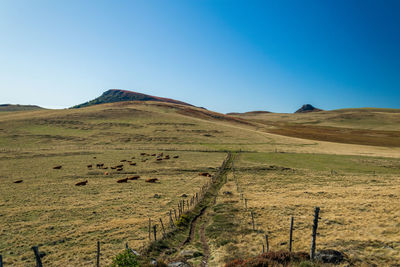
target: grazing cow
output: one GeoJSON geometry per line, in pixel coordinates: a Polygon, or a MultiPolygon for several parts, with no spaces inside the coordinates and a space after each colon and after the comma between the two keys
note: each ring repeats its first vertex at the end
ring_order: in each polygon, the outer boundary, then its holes
{"type": "Polygon", "coordinates": [[[94,156],[93,159],[96,159],[98,157],[94,156]]]}
{"type": "Polygon", "coordinates": [[[174,158],[179,158],[179,156],[177,155],[175,156],[172,157],[174,158]]]}
{"type": "Polygon", "coordinates": [[[135,159],[135,157],[131,157],[131,159],[135,159]]]}
{"type": "Polygon", "coordinates": [[[109,167],[112,169],[116,169],[116,167],[114,166],[109,167]]]}
{"type": "Polygon", "coordinates": [[[156,154],[151,154],[151,156],[156,156],[156,154]]]}
{"type": "Polygon", "coordinates": [[[158,161],[162,161],[164,159],[160,158],[155,159],[158,161]]]}
{"type": "Polygon", "coordinates": [[[102,167],[102,169],[108,169],[108,167],[102,167]]]}
{"type": "Polygon", "coordinates": [[[126,160],[124,159],[119,162],[126,162],[126,160]]]}
{"type": "Polygon", "coordinates": [[[18,180],[13,182],[17,184],[18,183],[22,183],[24,181],[22,180],[18,180]]]}
{"type": "Polygon", "coordinates": [[[96,165],[97,168],[102,168],[104,165],[104,163],[99,163],[97,164],[96,165]]]}
{"type": "Polygon", "coordinates": [[[109,173],[108,172],[104,172],[104,175],[109,175],[109,173]]]}
{"type": "Polygon", "coordinates": [[[88,170],[89,169],[92,169],[93,165],[91,164],[89,165],[87,165],[88,170]]]}
{"type": "Polygon", "coordinates": [[[147,154],[145,153],[140,153],[141,156],[145,156],[147,154]]]}
{"type": "Polygon", "coordinates": [[[116,171],[122,171],[124,169],[122,168],[117,168],[116,171]]]}
{"type": "Polygon", "coordinates": [[[74,185],[78,186],[85,186],[87,184],[88,180],[80,182],[79,182],[74,185]]]}
{"type": "Polygon", "coordinates": [[[148,159],[143,159],[142,162],[146,162],[147,160],[148,159]]]}
{"type": "Polygon", "coordinates": [[[63,167],[60,165],[58,166],[53,167],[53,169],[61,169],[63,167]]]}
{"type": "Polygon", "coordinates": [[[167,155],[163,158],[166,159],[170,159],[170,157],[171,156],[167,155]]]}
{"type": "Polygon", "coordinates": [[[146,179],[145,182],[151,183],[155,183],[159,180],[156,178],[148,178],[150,179],[146,179]]]}
{"type": "Polygon", "coordinates": [[[140,178],[140,176],[139,175],[135,175],[135,176],[128,177],[128,180],[136,180],[140,178]]]}
{"type": "Polygon", "coordinates": [[[132,162],[129,164],[132,166],[136,166],[136,163],[132,162]]]}
{"type": "Polygon", "coordinates": [[[207,172],[200,172],[199,174],[200,176],[211,177],[211,175],[207,172]]]}
{"type": "Polygon", "coordinates": [[[121,165],[117,165],[114,167],[118,168],[122,168],[124,165],[122,163],[121,165]]]}
{"type": "Polygon", "coordinates": [[[124,178],[124,179],[117,180],[117,183],[127,183],[128,182],[128,178],[124,178]]]}

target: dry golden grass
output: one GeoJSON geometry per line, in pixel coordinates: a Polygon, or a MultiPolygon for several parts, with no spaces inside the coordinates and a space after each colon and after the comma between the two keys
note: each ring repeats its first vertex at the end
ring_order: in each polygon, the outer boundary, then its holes
{"type": "Polygon", "coordinates": [[[234,117],[239,118],[246,119],[250,122],[258,124],[264,131],[276,134],[313,140],[326,141],[342,143],[394,147],[400,147],[400,111],[392,109],[345,109],[340,110],[290,114],[264,113],[249,113],[234,115],[234,117]]]}
{"type": "MultiPolygon", "coordinates": [[[[342,144],[307,140],[266,133],[255,125],[197,108],[183,108],[175,104],[141,103],[130,102],[101,105],[83,109],[6,112],[0,114],[0,250],[7,266],[33,266],[33,253],[30,247],[37,244],[46,255],[43,259],[46,266],[85,266],[94,264],[97,239],[102,241],[102,263],[110,263],[112,257],[123,249],[126,241],[135,249],[147,243],[147,217],[168,219],[167,212],[176,205],[180,195],[195,193],[208,179],[197,175],[201,171],[215,172],[229,150],[254,152],[243,153],[236,165],[241,187],[249,199],[249,205],[256,213],[257,227],[271,234],[271,248],[284,248],[278,244],[286,240],[289,217],[294,214],[296,227],[294,248],[298,250],[307,248],[313,207],[318,204],[322,207],[321,234],[318,240],[319,247],[335,247],[363,260],[389,263],[399,259],[399,210],[397,206],[399,187],[399,148],[342,144]],[[123,159],[130,160],[134,155],[137,166],[126,165],[122,172],[111,170],[87,169],[86,164],[103,163],[107,166],[117,165],[123,159]],[[179,155],[178,159],[163,160],[157,163],[152,156],[145,162],[141,161],[140,152],[179,155]],[[258,167],[272,164],[294,168],[295,172],[265,171],[258,167]],[[135,174],[142,175],[141,179],[118,185],[117,180],[135,174]],[[159,178],[161,183],[152,184],[145,183],[144,178],[159,178]],[[88,180],[87,186],[77,187],[75,182],[88,180]],[[340,173],[331,177],[329,169],[334,169],[340,173]],[[63,165],[61,170],[51,169],[57,165],[63,165]],[[12,183],[20,179],[25,180],[19,184],[12,183]],[[162,198],[154,198],[154,194],[159,194],[162,198]],[[285,153],[271,153],[276,150],[285,153]]],[[[261,251],[262,234],[249,232],[250,224],[248,213],[244,213],[231,173],[228,182],[221,190],[215,207],[207,211],[207,217],[200,223],[205,225],[211,248],[210,266],[220,265],[233,255],[255,254],[261,251]],[[210,224],[232,233],[228,238],[215,236],[210,224]],[[220,220],[231,214],[235,225],[226,225],[220,220]],[[224,195],[223,191],[233,191],[233,196],[224,195]]]]}
{"type": "MultiPolygon", "coordinates": [[[[167,212],[175,207],[182,194],[193,195],[209,179],[198,175],[198,171],[207,171],[218,166],[225,156],[223,153],[182,152],[163,152],[171,155],[179,155],[179,159],[173,159],[156,162],[153,156],[148,162],[140,162],[140,151],[108,151],[103,153],[92,153],[88,155],[76,155],[4,160],[0,171],[2,175],[0,196],[2,233],[0,237],[0,248],[7,265],[16,266],[33,265],[31,246],[40,244],[40,250],[47,254],[44,258],[44,264],[54,266],[84,266],[93,264],[95,259],[96,241],[100,240],[103,244],[102,263],[108,263],[121,250],[127,241],[131,247],[138,248],[147,243],[147,222],[149,217],[158,222],[160,217],[167,223],[167,212]],[[137,166],[125,165],[124,171],[106,170],[88,170],[86,164],[101,162],[108,166],[119,164],[120,159],[130,159],[132,155],[136,157],[137,166]],[[115,183],[119,179],[133,175],[140,174],[141,179],[123,184],[115,183]],[[155,184],[145,183],[145,178],[157,178],[161,181],[155,184]],[[75,186],[75,182],[88,180],[88,185],[81,187],[75,186]],[[63,166],[61,170],[55,170],[51,168],[59,163],[63,166]],[[24,179],[19,185],[12,182],[18,179],[24,179]],[[154,194],[159,194],[161,198],[154,198],[154,194]],[[105,171],[110,172],[110,175],[103,175],[105,171]],[[98,157],[94,161],[93,156],[98,157]]],[[[145,151],[149,153],[155,153],[160,151],[145,151]]]]}
{"type": "MultiPolygon", "coordinates": [[[[400,223],[399,219],[400,213],[399,199],[400,185],[400,161],[398,160],[335,156],[290,154],[286,155],[277,155],[272,154],[243,154],[240,160],[236,165],[240,189],[248,200],[248,208],[256,214],[255,219],[257,227],[262,233],[251,233],[241,238],[240,246],[244,247],[256,254],[260,252],[265,233],[269,235],[270,247],[275,250],[287,249],[289,236],[290,216],[294,216],[294,251],[309,251],[314,207],[319,206],[321,210],[320,215],[319,234],[317,238],[318,249],[336,249],[344,252],[352,258],[356,265],[363,263],[377,264],[379,266],[390,266],[400,261],[400,223]],[[293,168],[290,170],[267,170],[270,165],[283,166],[293,168]]],[[[244,213],[243,222],[251,229],[251,220],[249,212],[244,213]]],[[[236,193],[236,199],[240,198],[236,193]]]]}

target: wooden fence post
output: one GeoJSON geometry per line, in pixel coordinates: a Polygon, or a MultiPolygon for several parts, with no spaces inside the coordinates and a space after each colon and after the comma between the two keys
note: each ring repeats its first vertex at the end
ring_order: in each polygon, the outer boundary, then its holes
{"type": "Polygon", "coordinates": [[[3,267],[3,262],[2,255],[0,255],[0,267],[3,267]]]}
{"type": "Polygon", "coordinates": [[[170,226],[173,230],[174,226],[174,223],[172,217],[172,212],[170,209],[169,214],[170,222],[170,226]]]}
{"type": "Polygon", "coordinates": [[[97,241],[97,260],[96,264],[97,262],[96,266],[99,267],[100,265],[100,241],[97,241]]]}
{"type": "Polygon", "coordinates": [[[177,219],[177,214],[175,208],[174,210],[175,222],[177,219]]]}
{"type": "Polygon", "coordinates": [[[43,266],[41,260],[39,251],[38,246],[33,246],[32,249],[34,252],[36,260],[36,267],[41,267],[43,266]]]}
{"type": "Polygon", "coordinates": [[[263,243],[262,245],[262,252],[264,255],[265,251],[265,247],[263,243]]]}
{"type": "Polygon", "coordinates": [[[267,252],[268,254],[269,250],[269,244],[268,235],[265,235],[266,242],[267,252]]]}
{"type": "Polygon", "coordinates": [[[247,199],[245,197],[245,208],[247,211],[247,199]]]}
{"type": "Polygon", "coordinates": [[[254,232],[255,230],[254,216],[253,211],[251,211],[252,222],[253,230],[254,232]]]}
{"type": "Polygon", "coordinates": [[[316,238],[318,225],[318,221],[320,208],[318,207],[316,207],[315,210],[313,226],[312,235],[311,249],[310,256],[311,260],[313,260],[315,255],[316,242],[316,238]]]}
{"type": "Polygon", "coordinates": [[[151,218],[149,218],[149,241],[151,241],[151,218]]]}
{"type": "Polygon", "coordinates": [[[157,233],[156,234],[157,230],[156,227],[157,229],[157,225],[155,225],[153,226],[154,236],[154,240],[157,241],[157,237],[156,239],[157,235],[156,237],[157,233]]]}
{"type": "Polygon", "coordinates": [[[293,251],[292,250],[293,232],[293,225],[294,219],[292,215],[291,217],[290,231],[289,242],[289,252],[293,251]]]}
{"type": "Polygon", "coordinates": [[[160,217],[160,221],[162,228],[163,232],[163,236],[165,236],[166,235],[163,223],[161,218],[160,217]]]}

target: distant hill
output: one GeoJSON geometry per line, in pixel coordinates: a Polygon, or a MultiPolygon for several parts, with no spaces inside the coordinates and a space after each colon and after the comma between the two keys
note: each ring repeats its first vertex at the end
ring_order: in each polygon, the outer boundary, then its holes
{"type": "Polygon", "coordinates": [[[240,112],[234,112],[228,113],[225,115],[252,115],[267,114],[272,113],[268,111],[248,111],[250,112],[238,113],[240,112]]]}
{"type": "Polygon", "coordinates": [[[316,108],[310,104],[306,104],[304,105],[294,113],[306,113],[311,112],[324,111],[321,109],[316,108]]]}
{"type": "Polygon", "coordinates": [[[155,101],[171,103],[184,105],[191,106],[190,104],[180,101],[172,99],[159,97],[135,92],[131,91],[116,89],[110,89],[102,94],[101,96],[85,103],[74,106],[71,108],[80,108],[100,104],[117,102],[128,101],[155,101]]]}
{"type": "Polygon", "coordinates": [[[3,111],[19,111],[32,110],[36,110],[43,109],[42,107],[34,105],[28,105],[10,104],[0,104],[0,112],[3,111]]]}

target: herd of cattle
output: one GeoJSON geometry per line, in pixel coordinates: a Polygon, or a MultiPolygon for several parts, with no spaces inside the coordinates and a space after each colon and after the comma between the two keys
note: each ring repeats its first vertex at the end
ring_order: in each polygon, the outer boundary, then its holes
{"type": "MultiPolygon", "coordinates": [[[[122,159],[118,165],[108,167],[103,163],[99,163],[95,164],[95,168],[105,170],[111,169],[120,172],[124,170],[124,164],[128,164],[131,166],[136,166],[136,162],[132,162],[137,158],[133,157],[132,156],[131,160],[122,159]]],[[[169,160],[171,156],[166,155],[162,152],[157,154],[140,153],[140,158],[137,160],[141,160],[141,162],[145,162],[149,160],[148,156],[149,157],[155,157],[155,162],[159,162],[163,160],[169,160]]],[[[126,183],[130,180],[137,180],[141,177],[139,175],[132,176],[117,180],[117,183],[126,183]]],[[[88,184],[88,180],[84,180],[75,184],[77,186],[84,186],[88,184]]],[[[156,178],[149,178],[144,181],[150,183],[155,183],[159,180],[156,178]]],[[[211,177],[210,173],[204,172],[199,173],[200,176],[211,177]]],[[[58,170],[62,169],[62,165],[58,165],[53,167],[53,169],[58,170]]],[[[94,169],[94,164],[90,164],[86,166],[90,170],[94,169]]],[[[13,183],[22,183],[24,180],[18,180],[13,183]]],[[[176,160],[180,156],[176,155],[172,157],[176,160]]],[[[109,172],[104,172],[104,175],[109,175],[109,172]]],[[[94,156],[93,159],[97,159],[94,156]]]]}
{"type": "MultiPolygon", "coordinates": [[[[116,165],[108,167],[103,163],[99,163],[95,164],[95,165],[97,169],[108,170],[108,169],[115,170],[118,172],[120,172],[124,170],[124,164],[128,164],[131,166],[137,166],[136,162],[132,162],[137,158],[133,157],[132,156],[131,160],[122,159],[118,165],[116,165]]],[[[147,157],[155,157],[156,162],[157,161],[166,160],[170,159],[170,158],[169,154],[164,156],[163,152],[156,154],[140,153],[141,158],[139,160],[143,161],[141,162],[145,162],[150,159],[147,157]]],[[[130,180],[138,180],[140,177],[140,175],[134,175],[132,176],[117,180],[117,183],[126,183],[130,180]]],[[[149,178],[144,181],[150,183],[154,183],[158,181],[158,179],[156,178],[149,178]]],[[[85,181],[79,182],[74,185],[78,186],[85,186],[88,182],[86,179],[85,181]]],[[[94,164],[90,164],[86,166],[90,170],[94,169],[94,164]]],[[[56,166],[52,168],[55,169],[61,169],[62,166],[56,166]]],[[[172,157],[176,159],[180,157],[177,155],[172,157]]],[[[109,175],[109,172],[105,172],[104,175],[109,175]]],[[[96,159],[96,157],[93,158],[96,159]]]]}

